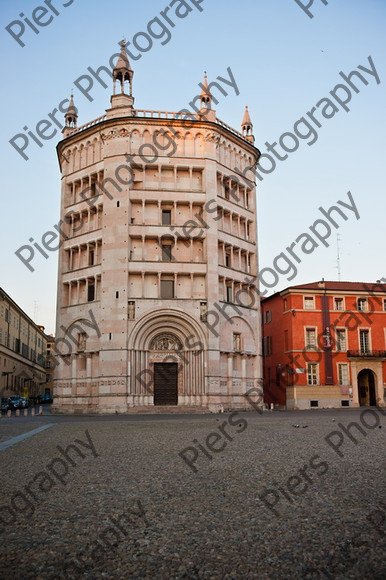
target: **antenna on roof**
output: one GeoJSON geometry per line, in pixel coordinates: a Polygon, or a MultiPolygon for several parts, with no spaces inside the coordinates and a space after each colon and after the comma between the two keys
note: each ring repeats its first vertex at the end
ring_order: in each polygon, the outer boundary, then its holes
{"type": "Polygon", "coordinates": [[[340,248],[340,243],[341,237],[339,233],[337,233],[337,265],[336,265],[338,273],[338,280],[341,281],[341,262],[340,255],[341,257],[340,248]]]}

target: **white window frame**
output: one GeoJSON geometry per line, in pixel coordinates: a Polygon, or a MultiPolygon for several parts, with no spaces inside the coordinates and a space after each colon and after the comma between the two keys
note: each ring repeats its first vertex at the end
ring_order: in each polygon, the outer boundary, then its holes
{"type": "Polygon", "coordinates": [[[350,367],[349,363],[337,363],[337,374],[338,382],[339,386],[347,386],[351,385],[350,376],[350,367]],[[341,367],[346,367],[347,369],[347,382],[341,382],[341,370],[340,372],[341,367]]]}
{"type": "Polygon", "coordinates": [[[312,310],[315,310],[315,296],[311,296],[307,295],[308,296],[303,296],[303,309],[308,311],[312,310]],[[311,302],[312,299],[312,308],[306,308],[306,304],[310,304],[311,302]]]}
{"type": "Polygon", "coordinates": [[[360,336],[361,331],[367,331],[368,333],[368,352],[372,352],[372,348],[371,329],[368,327],[361,327],[359,328],[358,329],[358,341],[359,351],[362,353],[361,343],[360,336]]]}
{"type": "Polygon", "coordinates": [[[368,310],[368,298],[363,296],[357,298],[357,311],[362,312],[367,312],[368,310]],[[364,300],[365,308],[359,308],[360,301],[362,303],[364,300]]]}
{"type": "Polygon", "coordinates": [[[304,340],[305,350],[314,350],[314,351],[318,350],[318,338],[317,327],[309,326],[305,326],[304,329],[304,340]],[[315,335],[315,342],[313,345],[309,345],[307,341],[307,331],[314,331],[315,335]]]}
{"type": "Polygon", "coordinates": [[[348,349],[349,351],[348,342],[348,337],[347,328],[343,327],[335,327],[335,350],[338,352],[346,352],[348,349]],[[344,331],[345,337],[345,348],[343,349],[338,348],[338,344],[337,335],[338,331],[344,331]]]}
{"type": "Polygon", "coordinates": [[[310,361],[312,362],[307,362],[307,369],[306,367],[307,375],[307,385],[310,386],[315,386],[320,384],[319,381],[319,363],[314,362],[310,361]],[[309,368],[312,366],[316,368],[316,373],[311,375],[315,378],[316,382],[310,382],[309,378],[311,376],[310,375],[309,368]]]}
{"type": "Polygon", "coordinates": [[[340,296],[335,296],[334,295],[333,300],[334,311],[338,311],[340,312],[345,311],[345,298],[340,296]],[[342,309],[340,309],[336,308],[336,300],[340,300],[342,304],[342,309]]]}

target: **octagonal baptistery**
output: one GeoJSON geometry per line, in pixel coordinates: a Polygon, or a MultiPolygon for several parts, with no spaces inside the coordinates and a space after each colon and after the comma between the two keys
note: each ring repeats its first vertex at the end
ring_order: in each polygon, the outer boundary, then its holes
{"type": "Polygon", "coordinates": [[[253,144],[252,124],[246,108],[240,133],[220,121],[212,107],[212,95],[205,76],[196,113],[135,110],[132,89],[133,74],[122,43],[121,53],[113,73],[113,91],[110,108],[105,115],[83,126],[77,127],[77,111],[71,96],[58,153],[62,177],[61,204],[61,239],[59,261],[55,369],[54,411],[74,413],[107,413],[152,410],[163,408],[219,410],[250,407],[245,393],[260,384],[261,372],[259,299],[256,291],[257,261],[254,176],[253,171],[260,154],[253,144]]]}

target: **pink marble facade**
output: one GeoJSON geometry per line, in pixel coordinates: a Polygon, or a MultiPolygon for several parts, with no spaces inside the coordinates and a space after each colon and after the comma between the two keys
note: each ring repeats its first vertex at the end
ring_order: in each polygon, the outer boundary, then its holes
{"type": "Polygon", "coordinates": [[[67,126],[58,149],[62,175],[61,217],[66,238],[60,248],[58,286],[57,337],[78,337],[57,361],[54,406],[57,412],[79,412],[114,413],[154,405],[152,377],[155,363],[176,361],[178,365],[178,407],[198,406],[212,409],[249,407],[243,393],[258,384],[261,372],[259,303],[253,285],[257,270],[256,215],[254,182],[236,176],[235,167],[242,171],[257,162],[258,152],[248,139],[218,121],[213,110],[208,117],[197,115],[188,128],[176,115],[134,110],[132,98],[125,95],[112,96],[112,106],[104,117],[80,128],[67,126]],[[142,145],[156,143],[157,157],[142,145]],[[90,309],[98,327],[90,325],[90,309]],[[173,297],[161,297],[168,289],[173,293],[173,297]]]}

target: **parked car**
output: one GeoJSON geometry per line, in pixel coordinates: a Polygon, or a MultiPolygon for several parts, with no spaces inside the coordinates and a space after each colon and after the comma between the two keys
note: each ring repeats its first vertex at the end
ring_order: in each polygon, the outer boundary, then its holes
{"type": "Polygon", "coordinates": [[[50,394],[39,395],[39,403],[41,404],[45,404],[52,403],[53,399],[52,395],[50,394]]]}
{"type": "Polygon", "coordinates": [[[28,408],[30,406],[30,402],[28,398],[22,397],[20,400],[19,407],[25,409],[23,408],[28,408]]]}
{"type": "Polygon", "coordinates": [[[10,397],[9,396],[9,401],[10,409],[16,409],[20,408],[20,404],[21,398],[19,395],[15,395],[10,397]]]}
{"type": "Polygon", "coordinates": [[[10,408],[9,399],[2,396],[0,405],[1,411],[8,411],[10,408]]]}

